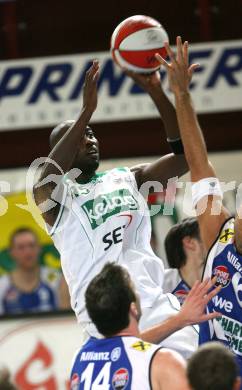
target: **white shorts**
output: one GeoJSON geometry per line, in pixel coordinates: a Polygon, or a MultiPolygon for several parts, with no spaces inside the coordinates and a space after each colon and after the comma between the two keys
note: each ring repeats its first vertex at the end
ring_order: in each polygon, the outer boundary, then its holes
{"type": "MultiPolygon", "coordinates": [[[[140,330],[144,330],[157,324],[167,319],[171,316],[177,313],[180,309],[180,304],[176,297],[172,294],[168,293],[169,294],[161,294],[156,300],[151,307],[147,307],[142,310],[142,315],[139,326],[140,330]]],[[[178,352],[186,359],[190,358],[192,354],[198,347],[199,326],[195,325],[196,326],[188,326],[174,333],[163,341],[161,342],[161,346],[172,349],[178,352]]]]}

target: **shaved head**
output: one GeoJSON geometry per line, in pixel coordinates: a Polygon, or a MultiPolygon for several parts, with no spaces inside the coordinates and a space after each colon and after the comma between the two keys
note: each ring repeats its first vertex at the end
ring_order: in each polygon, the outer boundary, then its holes
{"type": "Polygon", "coordinates": [[[50,136],[49,140],[51,149],[55,148],[54,147],[63,136],[66,132],[75,122],[75,120],[67,120],[62,122],[53,129],[50,135],[50,136]]]}
{"type": "MultiPolygon", "coordinates": [[[[97,140],[91,127],[87,125],[82,136],[80,132],[80,139],[76,144],[73,149],[75,154],[72,161],[71,168],[78,168],[82,170],[83,174],[90,175],[94,174],[99,165],[99,145],[97,140]]],[[[51,150],[55,147],[65,134],[76,122],[75,120],[67,120],[62,122],[53,129],[50,135],[50,139],[49,139],[51,150]]],[[[67,155],[69,152],[67,149],[66,151],[67,155]]]]}

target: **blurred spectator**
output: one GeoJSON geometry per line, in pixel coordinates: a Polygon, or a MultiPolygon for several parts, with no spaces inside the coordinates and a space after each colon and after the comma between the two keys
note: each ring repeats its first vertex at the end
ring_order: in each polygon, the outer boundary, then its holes
{"type": "Polygon", "coordinates": [[[26,312],[39,312],[56,310],[56,309],[69,307],[69,296],[63,276],[58,272],[46,267],[40,267],[38,259],[40,250],[38,239],[35,233],[30,228],[22,228],[15,231],[12,235],[10,241],[10,249],[11,255],[16,264],[16,268],[8,274],[0,278],[0,314],[16,314],[26,312]]]}
{"type": "Polygon", "coordinates": [[[221,343],[213,342],[205,344],[196,351],[191,358],[188,364],[187,370],[189,382],[193,390],[239,390],[241,381],[239,377],[239,370],[233,353],[226,348],[221,343]]]}
{"type": "Polygon", "coordinates": [[[164,241],[167,260],[170,268],[165,271],[164,283],[163,287],[165,293],[171,293],[175,294],[182,305],[186,296],[196,280],[201,280],[204,264],[204,251],[200,236],[198,223],[196,218],[186,218],[181,222],[174,225],[169,231],[164,241]]]}
{"type": "Polygon", "coordinates": [[[11,383],[10,372],[5,368],[1,368],[0,371],[0,390],[17,390],[17,387],[11,383]]]}

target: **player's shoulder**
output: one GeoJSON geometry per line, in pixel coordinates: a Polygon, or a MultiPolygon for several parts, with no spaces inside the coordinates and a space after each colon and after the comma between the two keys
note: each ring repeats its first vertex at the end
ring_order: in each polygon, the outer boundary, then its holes
{"type": "Polygon", "coordinates": [[[177,388],[181,389],[186,390],[190,389],[187,378],[186,373],[186,362],[184,358],[177,352],[169,349],[162,348],[155,354],[152,360],[150,370],[150,375],[152,379],[152,383],[157,383],[159,387],[170,388],[174,381],[174,372],[176,376],[176,382],[177,388]]]}
{"type": "Polygon", "coordinates": [[[183,357],[177,352],[176,351],[165,348],[160,348],[156,353],[153,360],[153,364],[158,366],[156,367],[161,367],[161,366],[165,369],[171,368],[177,369],[175,368],[181,367],[185,368],[186,364],[186,363],[183,357]]]}
{"type": "Polygon", "coordinates": [[[157,350],[161,347],[160,346],[147,342],[139,338],[135,337],[123,337],[122,340],[126,349],[127,350],[131,353],[138,355],[142,355],[143,358],[146,355],[152,354],[157,350]]]}
{"type": "Polygon", "coordinates": [[[227,247],[234,243],[235,235],[235,218],[233,217],[229,217],[221,226],[219,232],[215,240],[211,246],[208,253],[207,258],[212,258],[220,253],[227,247]]]}
{"type": "Polygon", "coordinates": [[[221,227],[218,237],[218,239],[219,243],[224,244],[226,244],[234,240],[235,228],[235,218],[233,217],[228,218],[221,227]]]}

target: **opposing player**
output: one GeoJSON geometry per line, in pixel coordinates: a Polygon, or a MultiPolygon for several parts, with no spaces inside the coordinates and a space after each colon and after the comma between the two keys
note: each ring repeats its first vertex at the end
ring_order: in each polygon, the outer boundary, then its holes
{"type": "Polygon", "coordinates": [[[216,298],[207,305],[207,312],[211,313],[218,308],[222,315],[221,319],[214,319],[200,326],[200,339],[201,343],[211,340],[220,341],[229,347],[236,354],[242,374],[242,300],[241,292],[242,288],[242,212],[241,204],[236,218],[232,217],[222,203],[223,194],[214,170],[208,159],[205,142],[200,128],[189,91],[189,84],[192,72],[198,66],[195,64],[188,66],[188,42],[182,43],[181,38],[177,37],[177,55],[175,55],[167,43],[166,45],[171,63],[169,64],[158,55],[157,57],[167,70],[171,89],[175,96],[176,110],[187,161],[191,172],[193,204],[197,212],[201,237],[207,253],[207,257],[204,272],[204,277],[216,275],[217,281],[222,287],[216,298]]]}
{"type": "MultiPolygon", "coordinates": [[[[150,389],[159,390],[184,390],[189,389],[186,377],[185,362],[178,353],[144,341],[140,337],[138,325],[141,314],[140,302],[128,273],[125,269],[113,263],[108,263],[96,277],[91,281],[86,290],[85,297],[88,314],[104,339],[91,338],[81,349],[76,356],[71,376],[71,389],[87,390],[101,387],[117,389],[142,390],[150,389]]],[[[201,288],[204,295],[207,288],[205,282],[201,288]]]]}
{"type": "Polygon", "coordinates": [[[239,369],[234,354],[226,348],[221,343],[215,342],[211,342],[203,345],[196,351],[188,362],[187,371],[189,382],[193,390],[239,390],[240,388],[241,379],[239,376],[239,369]]]}
{"type": "MultiPolygon", "coordinates": [[[[141,319],[141,329],[154,325],[179,311],[179,303],[173,295],[163,295],[162,287],[164,274],[164,266],[153,252],[150,245],[150,218],[145,199],[139,193],[139,188],[148,181],[158,181],[165,185],[170,177],[181,175],[187,170],[183,155],[169,154],[150,164],[144,164],[132,169],[118,168],[102,173],[96,173],[99,163],[99,155],[98,142],[93,131],[88,125],[90,119],[97,106],[97,83],[99,71],[99,63],[95,60],[86,75],[83,96],[83,106],[78,121],[68,121],[61,124],[54,129],[51,135],[51,152],[43,168],[40,180],[35,187],[35,199],[42,212],[54,242],[61,255],[62,268],[70,291],[72,306],[87,338],[91,335],[99,336],[88,316],[85,308],[84,295],[89,281],[98,274],[107,261],[116,261],[127,266],[141,297],[141,304],[144,314],[141,319]],[[52,202],[52,208],[43,209],[52,202]],[[54,194],[60,203],[53,201],[54,194]],[[60,175],[60,168],[65,175],[60,175]]],[[[175,111],[162,89],[158,72],[150,76],[134,76],[135,80],[143,86],[153,99],[164,121],[168,136],[175,152],[182,153],[182,145],[180,141],[175,111]]],[[[197,331],[192,327],[187,327],[166,340],[166,346],[174,347],[186,356],[190,355],[197,346],[197,331]]],[[[184,326],[177,317],[169,319],[164,328],[174,331],[184,326]]]]}
{"type": "Polygon", "coordinates": [[[165,270],[164,284],[163,287],[165,293],[170,292],[176,296],[182,305],[191,288],[197,280],[201,280],[204,266],[204,249],[201,240],[197,218],[187,218],[182,221],[172,226],[167,235],[164,242],[167,259],[170,268],[165,270]]]}

